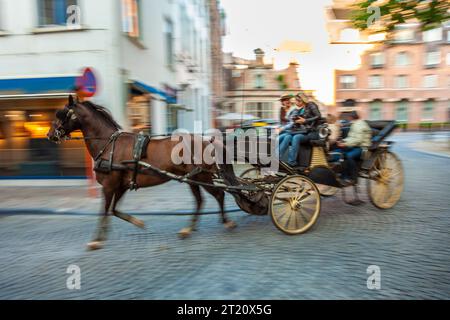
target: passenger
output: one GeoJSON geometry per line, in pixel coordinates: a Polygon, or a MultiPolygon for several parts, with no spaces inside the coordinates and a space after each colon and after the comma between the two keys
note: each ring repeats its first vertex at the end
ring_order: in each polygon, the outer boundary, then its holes
{"type": "Polygon", "coordinates": [[[319,108],[314,102],[310,101],[304,93],[298,93],[295,97],[296,108],[297,112],[292,115],[294,121],[286,127],[292,132],[292,142],[291,140],[292,147],[289,152],[288,159],[288,164],[293,167],[298,166],[297,159],[301,144],[313,139],[317,136],[317,132],[313,131],[321,118],[321,114],[319,108]]]}
{"type": "Polygon", "coordinates": [[[358,177],[358,173],[356,161],[360,158],[364,150],[366,150],[371,144],[372,131],[367,122],[361,119],[356,111],[352,111],[349,115],[351,126],[347,137],[344,140],[336,142],[340,152],[344,154],[346,160],[344,163],[344,170],[341,177],[343,185],[351,185],[356,183],[358,177]]]}
{"type": "MultiPolygon", "coordinates": [[[[300,118],[301,114],[305,111],[301,107],[295,104],[293,109],[289,113],[286,118],[287,122],[286,124],[281,126],[279,130],[279,157],[282,159],[289,148],[294,134],[296,134],[295,125],[296,127],[295,121],[300,118]]],[[[291,104],[292,95],[289,95],[289,102],[285,101],[287,106],[287,103],[291,104]]]]}
{"type": "Polygon", "coordinates": [[[337,118],[335,115],[329,114],[328,113],[326,122],[327,120],[328,127],[331,133],[328,138],[329,146],[329,150],[333,150],[337,148],[336,142],[341,138],[341,128],[338,122],[337,123],[337,118]]]}

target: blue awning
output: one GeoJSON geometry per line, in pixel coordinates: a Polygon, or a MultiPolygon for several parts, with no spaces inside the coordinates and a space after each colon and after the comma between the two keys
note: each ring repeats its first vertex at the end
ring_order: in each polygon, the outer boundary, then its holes
{"type": "Polygon", "coordinates": [[[142,90],[148,93],[155,94],[156,94],[162,97],[167,103],[171,104],[175,104],[177,101],[176,97],[171,96],[167,94],[167,93],[156,88],[145,84],[139,81],[133,81],[133,85],[141,90],[142,90]]]}
{"type": "Polygon", "coordinates": [[[66,76],[62,77],[51,77],[29,78],[0,79],[0,95],[34,95],[41,94],[64,93],[73,92],[75,87],[76,80],[76,76],[66,76]]]}

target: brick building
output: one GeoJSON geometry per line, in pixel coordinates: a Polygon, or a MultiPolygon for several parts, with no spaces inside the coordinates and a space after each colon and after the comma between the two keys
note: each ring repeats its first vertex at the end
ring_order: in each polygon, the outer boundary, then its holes
{"type": "Polygon", "coordinates": [[[264,57],[265,53],[260,49],[255,49],[255,60],[248,60],[227,55],[224,60],[227,80],[226,102],[223,109],[224,112],[233,112],[249,114],[262,119],[278,119],[281,104],[278,100],[281,95],[288,93],[295,94],[302,90],[311,98],[324,110],[323,105],[315,100],[313,96],[314,90],[303,90],[300,85],[297,63],[291,62],[287,68],[282,70],[275,70],[273,64],[268,64],[264,62],[264,57]]]}
{"type": "Polygon", "coordinates": [[[450,111],[450,24],[424,32],[420,31],[417,24],[409,24],[398,27],[389,40],[382,44],[377,44],[362,55],[361,66],[355,70],[336,70],[335,77],[335,95],[336,105],[333,112],[337,113],[354,109],[358,110],[364,118],[373,120],[384,119],[394,119],[402,123],[407,123],[409,128],[416,128],[422,123],[445,123],[449,121],[450,111]]]}

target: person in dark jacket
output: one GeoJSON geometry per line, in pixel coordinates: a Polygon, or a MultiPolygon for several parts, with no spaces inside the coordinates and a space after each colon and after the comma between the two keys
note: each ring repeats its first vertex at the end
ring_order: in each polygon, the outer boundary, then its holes
{"type": "Polygon", "coordinates": [[[301,144],[307,142],[315,137],[317,133],[313,132],[321,118],[321,114],[319,108],[314,102],[310,101],[304,93],[298,93],[295,97],[297,108],[298,106],[298,113],[289,125],[285,126],[284,130],[290,130],[292,134],[291,148],[288,157],[288,163],[292,166],[297,166],[297,159],[301,144]]]}

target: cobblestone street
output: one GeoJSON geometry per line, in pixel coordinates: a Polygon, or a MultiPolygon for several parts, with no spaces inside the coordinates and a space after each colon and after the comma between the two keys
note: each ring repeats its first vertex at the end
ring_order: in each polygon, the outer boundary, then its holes
{"type": "MultiPolygon", "coordinates": [[[[219,222],[219,216],[212,214],[202,216],[198,231],[187,240],[180,240],[176,233],[187,224],[190,217],[185,215],[139,215],[147,224],[147,230],[142,230],[113,218],[108,242],[102,251],[86,252],[85,244],[92,238],[98,219],[91,211],[99,210],[100,202],[96,199],[87,199],[79,203],[86,194],[74,188],[67,188],[67,211],[78,211],[86,214],[37,214],[31,212],[33,207],[59,209],[61,199],[53,199],[58,193],[51,188],[40,188],[39,202],[32,197],[36,190],[24,188],[0,187],[1,214],[0,219],[0,299],[380,299],[450,299],[450,197],[450,158],[438,157],[415,151],[409,147],[419,138],[414,134],[399,134],[393,137],[397,143],[392,150],[402,158],[405,171],[405,189],[401,200],[393,209],[385,211],[376,209],[369,203],[364,186],[361,191],[362,198],[366,203],[359,207],[346,206],[339,193],[336,197],[323,199],[321,214],[317,223],[307,234],[296,236],[287,236],[276,229],[268,216],[260,217],[234,212],[229,214],[239,227],[232,231],[225,230],[219,222]],[[81,268],[81,290],[66,289],[67,267],[74,264],[81,268]],[[381,290],[367,289],[367,268],[371,265],[378,265],[381,270],[381,290]],[[18,202],[23,191],[23,206],[18,202]],[[20,215],[20,208],[28,209],[20,215]]],[[[122,207],[125,212],[156,212],[164,210],[192,210],[193,202],[187,187],[175,182],[164,186],[143,190],[126,197],[122,207]],[[144,199],[149,205],[144,207],[144,199]]],[[[209,195],[205,210],[216,210],[216,203],[209,195]]],[[[227,194],[227,207],[236,208],[233,199],[227,194]]]]}

